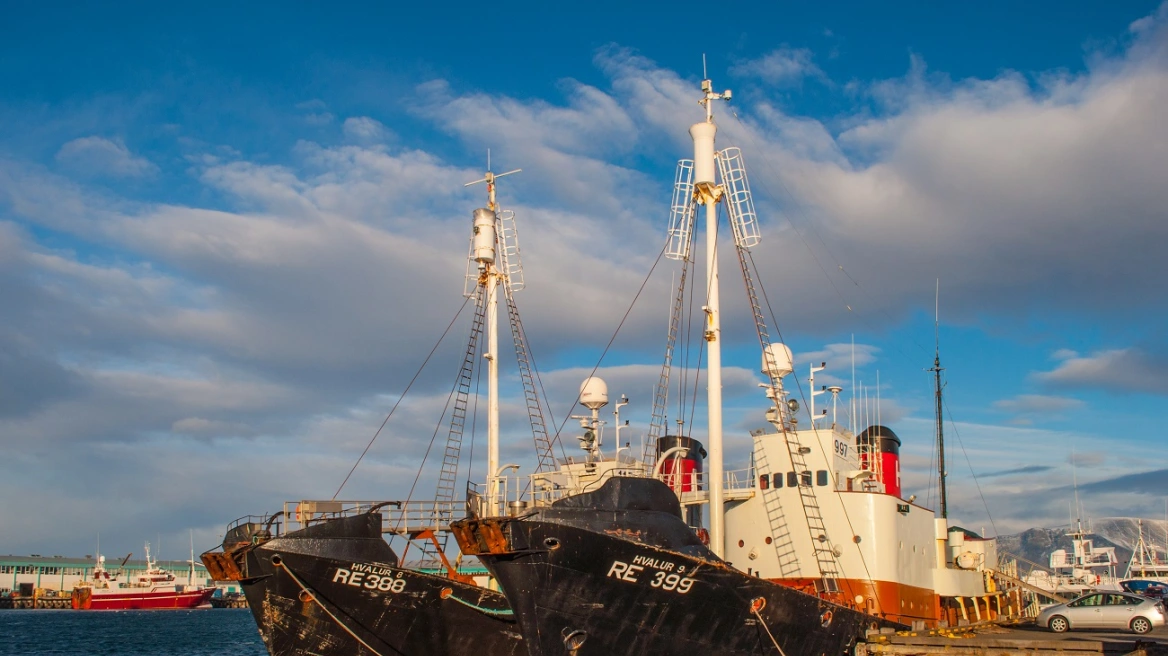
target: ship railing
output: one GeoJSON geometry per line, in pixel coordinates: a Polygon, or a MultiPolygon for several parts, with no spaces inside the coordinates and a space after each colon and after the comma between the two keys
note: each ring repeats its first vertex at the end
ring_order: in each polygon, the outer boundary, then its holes
{"type": "Polygon", "coordinates": [[[755,471],[754,467],[749,467],[736,470],[725,471],[724,489],[737,491],[740,490],[748,490],[757,486],[755,471]]]}
{"type": "Polygon", "coordinates": [[[247,524],[265,524],[270,517],[267,515],[246,515],[236,519],[228,524],[226,530],[229,531],[242,525],[247,524]]]}
{"type": "Polygon", "coordinates": [[[285,502],[281,513],[287,531],[293,531],[326,521],[359,515],[375,511],[382,515],[382,532],[400,535],[416,534],[428,530],[437,532],[449,530],[449,523],[465,517],[467,504],[464,500],[445,501],[423,500],[397,501],[355,500],[301,500],[285,502]]]}
{"type": "MultiPolygon", "coordinates": [[[[542,507],[569,496],[596,490],[612,477],[647,477],[651,473],[637,463],[601,463],[593,473],[583,470],[567,473],[563,470],[525,475],[495,477],[493,493],[489,482],[481,485],[471,483],[468,487],[468,500],[473,512],[479,516],[502,515],[519,516],[536,507],[542,507]],[[493,496],[494,504],[489,503],[493,496]]],[[[676,472],[662,471],[657,477],[674,491],[685,505],[704,503],[708,500],[707,475],[703,472],[676,472]]],[[[732,493],[752,492],[756,485],[753,467],[724,472],[724,489],[732,493]]]]}

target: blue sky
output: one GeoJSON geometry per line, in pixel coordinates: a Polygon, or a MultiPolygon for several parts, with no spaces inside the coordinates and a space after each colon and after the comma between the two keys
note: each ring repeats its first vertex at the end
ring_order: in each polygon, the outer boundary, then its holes
{"type": "MultiPolygon", "coordinates": [[[[874,394],[879,375],[882,418],[905,438],[906,487],[930,500],[933,286],[941,279],[941,338],[947,380],[953,513],[959,522],[1005,531],[1066,522],[1073,452],[1079,481],[1092,483],[1085,514],[1161,517],[1167,488],[1150,483],[1168,468],[1160,427],[1168,393],[1166,278],[1158,256],[1168,233],[1168,122],[1168,9],[1156,2],[920,4],[897,7],[760,3],[697,18],[705,4],[560,6],[546,3],[428,8],[206,3],[190,7],[25,5],[9,8],[0,38],[0,303],[0,499],[0,542],[0,552],[85,552],[97,531],[114,552],[160,534],[165,544],[214,544],[226,521],[294,499],[330,496],[458,306],[470,211],[481,203],[481,189],[461,185],[480,176],[489,147],[497,169],[524,168],[500,184],[500,200],[518,212],[529,287],[518,298],[555,414],[561,417],[661,248],[675,160],[689,155],[703,52],[716,87],[734,89],[734,103],[718,108],[719,144],[743,147],[765,234],[755,253],[783,335],[802,363],[829,360],[821,380],[851,384],[850,342],[857,342],[857,378],[874,394]]],[[[404,495],[441,413],[465,328],[458,328],[347,487],[346,497],[386,498],[404,495]]],[[[611,391],[630,395],[634,442],[648,420],[673,265],[660,265],[604,364],[611,391]]],[[[732,265],[725,270],[729,465],[745,461],[746,430],[760,424],[756,348],[732,265]]],[[[521,405],[506,405],[508,458],[528,458],[521,405]]]]}

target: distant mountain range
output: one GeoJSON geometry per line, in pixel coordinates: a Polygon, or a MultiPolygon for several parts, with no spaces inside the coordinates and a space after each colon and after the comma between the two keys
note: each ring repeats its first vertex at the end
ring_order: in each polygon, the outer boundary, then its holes
{"type": "MultiPolygon", "coordinates": [[[[1071,528],[1034,528],[1015,534],[998,537],[999,551],[1005,551],[1045,567],[1049,564],[1049,554],[1058,549],[1072,550],[1072,539],[1069,535],[1071,528]]],[[[1096,547],[1115,546],[1118,560],[1117,574],[1123,576],[1138,541],[1140,520],[1133,518],[1102,518],[1083,523],[1083,529],[1096,547]]],[[[1163,558],[1165,547],[1165,531],[1168,521],[1143,519],[1142,523],[1144,540],[1163,558]]]]}

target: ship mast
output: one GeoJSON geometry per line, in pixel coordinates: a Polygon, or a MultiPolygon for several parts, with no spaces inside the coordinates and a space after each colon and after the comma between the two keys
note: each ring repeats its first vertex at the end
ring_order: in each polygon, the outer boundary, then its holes
{"type": "Polygon", "coordinates": [[[731,93],[713,93],[711,80],[705,78],[702,82],[703,98],[699,101],[707,111],[705,121],[694,124],[689,131],[694,143],[694,201],[705,206],[707,296],[704,311],[706,315],[704,338],[707,342],[708,358],[707,380],[708,390],[708,478],[710,514],[710,547],[719,558],[724,556],[723,463],[721,350],[720,304],[717,247],[717,205],[723,194],[723,188],[716,182],[715,147],[716,124],[713,119],[712,100],[729,99],[731,93]]]}
{"type": "Polygon", "coordinates": [[[490,157],[488,151],[488,166],[484,178],[468,183],[464,187],[486,182],[488,202],[486,210],[476,210],[474,236],[472,240],[472,258],[477,263],[479,280],[486,282],[488,351],[482,355],[488,364],[488,397],[487,516],[498,516],[499,432],[498,305],[498,290],[502,274],[497,265],[496,257],[497,237],[496,226],[498,214],[495,182],[497,178],[519,172],[519,169],[496,175],[490,171],[490,157]]]}
{"type": "Polygon", "coordinates": [[[941,375],[942,369],[939,358],[939,279],[937,285],[935,312],[935,355],[934,366],[929,371],[935,374],[935,403],[936,437],[938,449],[938,471],[940,510],[940,518],[947,519],[947,506],[946,471],[944,449],[943,424],[943,405],[941,375]]]}

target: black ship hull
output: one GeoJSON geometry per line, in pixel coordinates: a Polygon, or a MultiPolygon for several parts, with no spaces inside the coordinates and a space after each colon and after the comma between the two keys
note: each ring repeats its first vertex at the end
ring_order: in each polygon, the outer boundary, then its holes
{"type": "Polygon", "coordinates": [[[499,581],[516,614],[531,656],[650,654],[665,656],[738,656],[779,653],[776,644],[786,656],[838,656],[849,652],[869,629],[900,626],[735,570],[701,545],[681,520],[676,500],[665,485],[650,479],[621,479],[624,490],[604,490],[575,497],[571,508],[552,506],[523,519],[468,519],[454,525],[464,552],[477,554],[499,581]]]}
{"type": "Polygon", "coordinates": [[[328,521],[247,547],[230,555],[242,566],[240,582],[259,631],[271,656],[437,655],[466,656],[526,656],[526,651],[506,599],[499,593],[451,579],[399,567],[397,557],[381,536],[381,515],[371,514],[328,521]]]}

